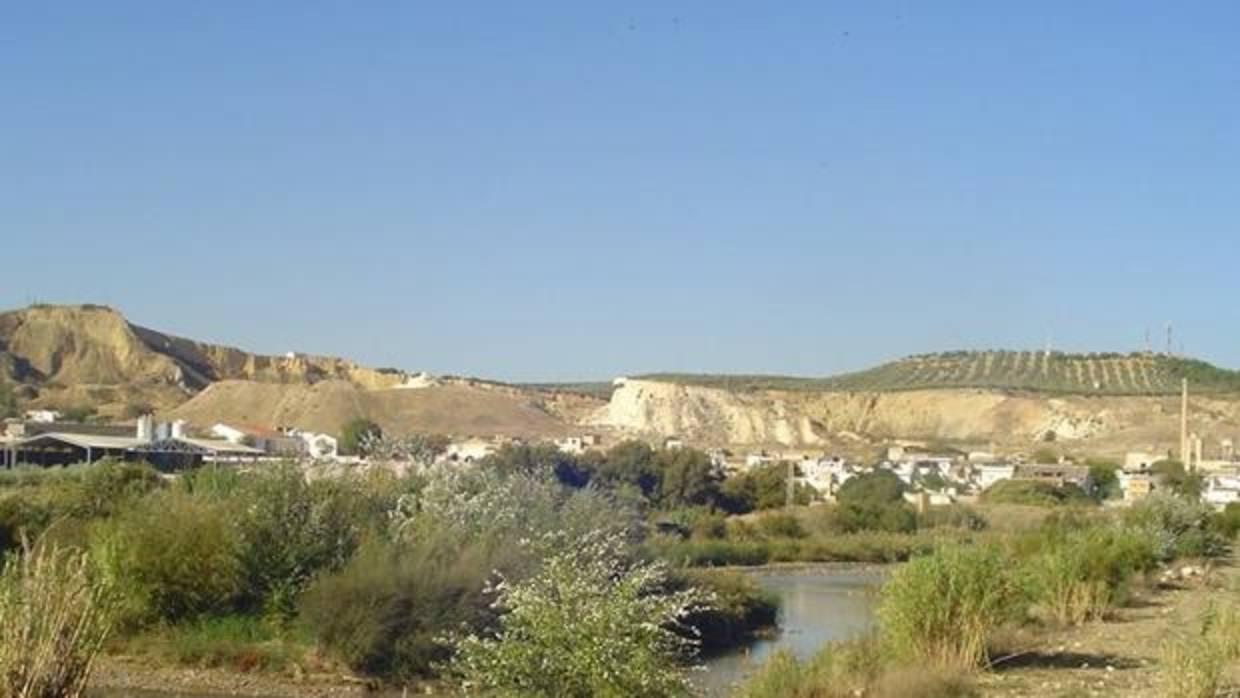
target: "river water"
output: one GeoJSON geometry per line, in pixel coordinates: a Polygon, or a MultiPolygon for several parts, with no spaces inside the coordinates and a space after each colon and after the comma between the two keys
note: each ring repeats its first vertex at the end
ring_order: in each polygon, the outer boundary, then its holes
{"type": "Polygon", "coordinates": [[[883,573],[881,569],[837,566],[812,566],[798,569],[764,569],[750,572],[761,587],[778,595],[781,602],[778,634],[769,639],[760,639],[749,646],[705,660],[705,672],[696,680],[707,695],[713,697],[725,696],[750,673],[776,651],[786,649],[802,659],[809,658],[828,642],[849,639],[867,632],[873,625],[873,592],[881,581],[883,573]]]}

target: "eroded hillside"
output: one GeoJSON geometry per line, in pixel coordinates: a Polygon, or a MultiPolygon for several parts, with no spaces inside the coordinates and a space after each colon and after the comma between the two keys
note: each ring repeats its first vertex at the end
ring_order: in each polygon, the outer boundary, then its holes
{"type": "MultiPolygon", "coordinates": [[[[987,443],[1008,447],[1027,447],[1051,438],[1084,450],[1168,449],[1178,444],[1178,400],[1173,397],[1109,396],[1049,396],[1026,392],[969,389],[877,391],[730,390],[654,380],[627,380],[618,385],[608,405],[591,417],[594,424],[641,434],[683,437],[704,445],[729,445],[817,447],[842,440],[869,441],[896,438],[987,443]]],[[[1193,396],[1190,427],[1209,441],[1240,437],[1240,402],[1221,396],[1193,396]]]]}

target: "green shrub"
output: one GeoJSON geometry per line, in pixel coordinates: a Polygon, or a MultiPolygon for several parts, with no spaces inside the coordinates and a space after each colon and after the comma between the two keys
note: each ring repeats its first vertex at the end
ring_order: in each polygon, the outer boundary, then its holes
{"type": "Polygon", "coordinates": [[[988,545],[958,546],[942,546],[932,554],[914,559],[895,571],[882,587],[878,611],[883,643],[893,656],[903,661],[925,661],[946,669],[970,670],[983,664],[987,658],[988,645],[995,630],[1004,624],[1024,616],[1025,600],[1011,559],[997,547],[988,545]]]}
{"type": "Polygon", "coordinates": [[[857,533],[867,531],[879,531],[893,533],[909,533],[917,529],[917,517],[912,508],[902,501],[896,502],[844,502],[826,510],[827,524],[832,530],[842,533],[857,533]]]}
{"type": "Polygon", "coordinates": [[[1101,618],[1107,611],[1127,601],[1131,580],[1136,576],[1152,568],[1155,562],[1153,547],[1149,541],[1126,529],[1094,526],[1052,536],[1045,548],[1030,558],[1025,564],[1032,597],[1055,620],[1064,624],[1078,624],[1087,620],[1101,618]]]}
{"type": "Polygon", "coordinates": [[[1234,540],[1240,533],[1240,502],[1232,502],[1227,505],[1223,511],[1219,512],[1211,519],[1210,530],[1224,540],[1234,540]]]}
{"type": "Polygon", "coordinates": [[[197,617],[203,614],[229,612],[243,589],[243,570],[240,559],[241,549],[233,510],[223,503],[195,497],[176,491],[166,491],[149,496],[96,528],[92,537],[92,550],[104,571],[124,594],[124,621],[133,624],[160,621],[174,622],[197,617]]]}
{"type": "Polygon", "coordinates": [[[797,517],[791,514],[783,513],[770,513],[761,516],[758,520],[758,529],[766,536],[776,538],[805,538],[806,533],[797,517]]]}
{"type": "Polygon", "coordinates": [[[696,570],[683,570],[670,574],[668,589],[675,591],[696,588],[711,596],[712,601],[709,607],[697,609],[683,619],[683,624],[694,630],[705,653],[737,646],[751,639],[760,631],[774,627],[777,622],[779,607],[778,595],[762,590],[751,576],[735,572],[696,570]]]}
{"type": "Polygon", "coordinates": [[[363,507],[353,481],[345,479],[320,480],[310,484],[294,466],[285,466],[246,480],[231,497],[236,510],[243,583],[241,603],[246,608],[263,610],[288,619],[294,614],[296,597],[319,570],[340,568],[356,549],[365,525],[359,518],[357,510],[363,507]]]}
{"type": "Polygon", "coordinates": [[[1007,504],[1051,507],[1072,504],[1087,504],[1092,500],[1076,485],[1066,484],[1058,487],[1051,483],[1037,481],[1008,479],[994,484],[982,493],[982,501],[991,504],[1007,504]]]}
{"type": "Polygon", "coordinates": [[[430,676],[435,665],[449,658],[449,649],[443,641],[443,635],[465,624],[471,627],[485,626],[493,619],[483,587],[495,568],[504,566],[496,551],[476,542],[459,548],[448,538],[406,545],[378,539],[365,542],[354,557],[339,571],[325,573],[308,588],[298,601],[303,625],[322,647],[357,672],[394,679],[430,676]]]}
{"type": "Polygon", "coordinates": [[[1123,525],[1144,536],[1153,543],[1155,554],[1158,560],[1165,562],[1178,557],[1201,557],[1221,554],[1225,549],[1225,542],[1211,525],[1214,515],[1213,510],[1204,503],[1166,494],[1155,493],[1138,502],[1124,511],[1121,518],[1123,525]]]}
{"type": "Polygon", "coordinates": [[[53,534],[59,541],[77,545],[83,544],[78,535],[85,522],[113,515],[162,485],[162,478],[147,465],[105,460],[91,465],[77,465],[64,468],[22,468],[0,473],[0,539],[0,552],[17,549],[22,535],[33,538],[44,537],[53,526],[59,529],[53,534]]]}

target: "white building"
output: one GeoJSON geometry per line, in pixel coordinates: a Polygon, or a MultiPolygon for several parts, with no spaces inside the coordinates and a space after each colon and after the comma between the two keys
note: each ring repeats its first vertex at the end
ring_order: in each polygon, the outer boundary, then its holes
{"type": "Polygon", "coordinates": [[[974,471],[974,479],[979,490],[985,490],[997,483],[1004,480],[1011,479],[1015,473],[1015,466],[1010,464],[983,464],[975,466],[974,471]]]}
{"type": "Polygon", "coordinates": [[[336,459],[339,455],[339,448],[338,439],[328,434],[300,431],[295,431],[290,434],[301,439],[304,445],[306,455],[315,459],[336,459]]]}
{"type": "Polygon", "coordinates": [[[585,444],[582,438],[577,436],[571,436],[561,439],[559,439],[554,442],[558,449],[566,454],[577,455],[584,453],[585,449],[585,444]]]}
{"type": "Polygon", "coordinates": [[[39,410],[29,410],[25,412],[25,418],[29,421],[37,423],[54,423],[61,418],[61,412],[54,410],[43,409],[39,410]]]}
{"type": "Polygon", "coordinates": [[[1202,494],[1202,500],[1219,510],[1223,510],[1228,504],[1240,503],[1240,476],[1234,475],[1213,475],[1206,479],[1206,486],[1202,494]]]}
{"type": "Polygon", "coordinates": [[[843,484],[858,474],[857,468],[848,464],[838,457],[823,459],[803,458],[797,463],[801,473],[798,482],[812,487],[824,496],[834,496],[843,484]]]}
{"type": "Polygon", "coordinates": [[[250,445],[270,455],[286,457],[299,457],[305,453],[304,443],[299,437],[273,429],[250,426],[239,426],[217,423],[211,427],[210,432],[214,437],[236,444],[250,445]]]}
{"type": "Polygon", "coordinates": [[[751,453],[746,455],[745,460],[745,465],[746,469],[751,469],[771,463],[776,462],[775,458],[764,452],[762,453],[751,453]]]}
{"type": "Polygon", "coordinates": [[[467,440],[450,443],[444,453],[443,459],[457,462],[472,463],[480,460],[496,452],[497,446],[493,442],[481,439],[467,439],[467,440]]]}

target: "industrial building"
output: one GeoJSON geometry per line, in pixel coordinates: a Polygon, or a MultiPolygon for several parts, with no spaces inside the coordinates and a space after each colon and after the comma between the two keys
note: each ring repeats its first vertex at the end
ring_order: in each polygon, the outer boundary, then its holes
{"type": "Polygon", "coordinates": [[[0,466],[10,468],[21,464],[47,467],[96,462],[107,458],[129,461],[145,461],[161,470],[172,471],[195,467],[206,461],[252,461],[264,455],[261,450],[222,440],[189,438],[183,435],[175,425],[160,425],[156,429],[148,418],[140,419],[135,436],[125,436],[56,432],[44,432],[0,443],[0,466]]]}

